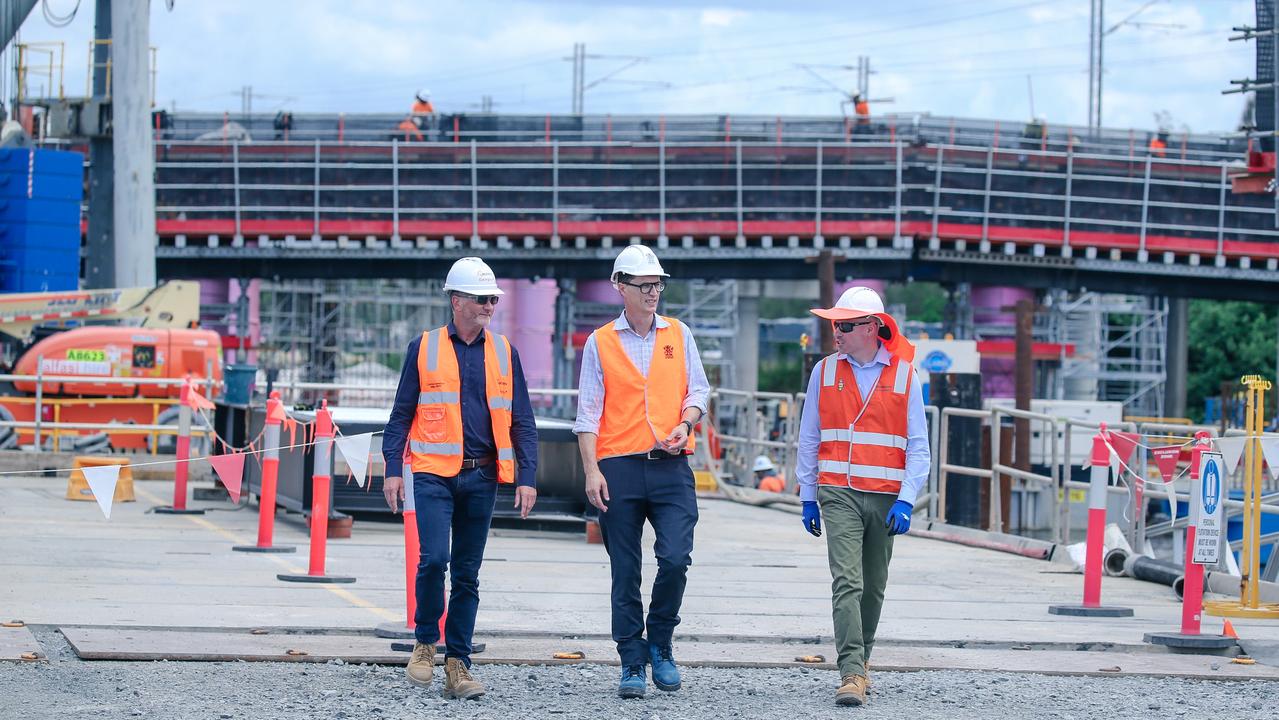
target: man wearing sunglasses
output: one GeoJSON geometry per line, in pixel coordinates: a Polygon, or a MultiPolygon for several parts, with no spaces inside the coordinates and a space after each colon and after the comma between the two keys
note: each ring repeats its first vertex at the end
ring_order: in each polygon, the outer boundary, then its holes
{"type": "Polygon", "coordinates": [[[802,412],[796,466],[805,530],[821,537],[823,514],[826,521],[829,566],[832,576],[833,616],[841,682],[835,700],[837,705],[863,705],[869,685],[869,662],[884,599],[894,536],[908,532],[915,499],[929,472],[930,458],[922,392],[911,365],[916,349],[901,334],[878,294],[868,287],[853,287],[844,292],[833,308],[810,311],[833,324],[836,352],[820,361],[812,371],[802,412]]]}
{"type": "Polygon", "coordinates": [[[672,653],[673,630],[678,624],[698,514],[693,477],[686,456],[692,450],[692,429],[705,412],[709,387],[694,338],[685,324],[656,313],[667,275],[649,247],[631,244],[616,257],[611,278],[625,305],[618,319],[594,331],[584,346],[575,426],[586,475],[585,490],[588,501],[598,509],[600,526],[611,569],[612,634],[623,666],[617,694],[624,698],[644,697],[647,685],[647,665],[652,664],[654,684],[662,691],[680,690],[681,678],[672,653]],[[646,521],[655,529],[657,570],[646,620],[641,592],[643,526],[646,521]]]}
{"type": "Polygon", "coordinates": [[[449,271],[444,288],[451,298],[452,320],[447,326],[427,331],[408,346],[394,405],[384,433],[383,450],[385,464],[384,495],[393,512],[406,499],[402,465],[409,464],[421,552],[416,578],[415,647],[406,671],[410,683],[424,687],[431,685],[440,619],[444,612],[444,573],[449,570],[451,585],[447,607],[444,697],[469,700],[485,694],[485,687],[470,675],[471,642],[479,599],[478,576],[494,508],[497,484],[515,484],[515,506],[526,519],[536,501],[537,431],[518,354],[505,337],[487,330],[502,292],[491,270],[479,257],[459,259],[449,271]]]}

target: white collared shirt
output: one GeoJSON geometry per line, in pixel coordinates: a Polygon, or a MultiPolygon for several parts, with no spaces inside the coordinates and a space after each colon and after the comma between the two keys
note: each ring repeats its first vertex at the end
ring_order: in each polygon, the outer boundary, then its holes
{"type": "MultiPolygon", "coordinates": [[[[598,433],[604,398],[603,371],[593,333],[584,346],[579,383],[578,412],[573,429],[574,433],[598,433]]],[[[669,327],[669,322],[658,315],[648,333],[642,337],[630,326],[624,311],[612,325],[612,329],[617,332],[624,351],[640,372],[647,378],[655,345],[656,329],[669,327]]],[[[683,333],[685,361],[689,388],[681,409],[696,407],[704,414],[706,410],[710,388],[695,340],[688,325],[680,323],[683,333]]]]}

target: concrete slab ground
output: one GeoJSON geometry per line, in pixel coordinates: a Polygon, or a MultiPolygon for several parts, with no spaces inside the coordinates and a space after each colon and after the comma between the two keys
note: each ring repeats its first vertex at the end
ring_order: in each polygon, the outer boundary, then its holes
{"type": "MultiPolygon", "coordinates": [[[[384,665],[407,664],[408,652],[392,652],[390,641],[365,635],[193,631],[62,626],[62,633],[80,658],[88,660],[125,660],[319,662],[373,663],[384,665]]],[[[1172,655],[1150,652],[1120,653],[1104,651],[969,649],[893,645],[875,650],[875,670],[891,672],[948,669],[985,670],[1056,675],[1090,675],[1173,676],[1214,680],[1279,679],[1279,666],[1235,664],[1228,658],[1199,655],[1172,655]]],[[[691,667],[739,667],[762,668],[809,667],[835,671],[834,654],[823,645],[792,643],[715,640],[679,642],[679,664],[691,667]],[[824,652],[825,662],[797,662],[798,658],[824,652]]],[[[484,636],[486,651],[471,658],[476,664],[619,664],[611,640],[603,638],[573,639],[484,636]],[[555,659],[554,654],[577,651],[585,656],[580,660],[555,659]]]]}
{"type": "Polygon", "coordinates": [[[32,653],[38,653],[40,648],[39,643],[27,627],[0,627],[0,662],[7,661],[24,661],[29,660],[32,653]]]}
{"type": "MultiPolygon", "coordinates": [[[[0,476],[0,616],[42,625],[196,629],[286,627],[367,632],[379,624],[404,620],[404,548],[399,524],[356,521],[351,539],[328,541],[328,572],[357,577],[356,584],[343,586],[296,585],[275,580],[278,572],[305,572],[307,537],[300,516],[280,516],[275,542],[300,546],[297,555],[253,555],[231,552],[231,546],[256,541],[257,507],[234,511],[228,503],[191,502],[211,510],[204,516],[164,516],[146,512],[171,500],[172,484],[160,481],[136,482],[137,503],[117,505],[107,522],[94,504],[65,501],[65,478],[0,476]]],[[[1048,605],[1080,601],[1083,577],[1059,564],[906,536],[897,541],[880,636],[880,649],[887,655],[897,646],[1002,650],[1029,645],[1038,652],[1081,649],[1151,652],[1142,642],[1144,633],[1178,629],[1181,608],[1168,588],[1126,578],[1105,578],[1102,602],[1134,608],[1132,618],[1074,618],[1048,615],[1048,605]]],[[[817,652],[832,658],[829,583],[824,541],[805,534],[795,514],[702,498],[694,559],[677,638],[715,643],[820,640],[817,652]]],[[[602,546],[586,544],[581,536],[503,530],[491,535],[481,576],[482,600],[476,630],[484,639],[558,637],[606,638],[609,631],[609,566],[602,546]]],[[[1279,642],[1279,623],[1242,620],[1233,623],[1241,638],[1279,642]]],[[[1009,670],[1027,666],[1026,651],[1012,651],[1009,670]]],[[[1220,631],[1220,619],[1204,618],[1205,632],[1220,631]]],[[[647,583],[656,568],[649,557],[647,583]]]]}

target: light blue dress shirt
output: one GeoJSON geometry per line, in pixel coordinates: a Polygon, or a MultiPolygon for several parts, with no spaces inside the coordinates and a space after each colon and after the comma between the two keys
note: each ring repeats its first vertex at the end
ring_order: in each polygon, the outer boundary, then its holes
{"type": "MultiPolygon", "coordinates": [[[[920,490],[926,483],[930,468],[930,451],[928,443],[928,431],[920,382],[912,369],[912,379],[908,400],[907,437],[905,476],[897,498],[914,505],[920,490]]],[[[802,501],[814,501],[818,500],[817,483],[817,465],[821,431],[820,422],[820,362],[811,373],[801,417],[795,468],[802,501]]],[[[862,397],[867,397],[878,380],[881,372],[891,364],[891,354],[881,345],[874,359],[864,366],[842,352],[835,357],[838,362],[847,361],[851,366],[862,397]]]]}

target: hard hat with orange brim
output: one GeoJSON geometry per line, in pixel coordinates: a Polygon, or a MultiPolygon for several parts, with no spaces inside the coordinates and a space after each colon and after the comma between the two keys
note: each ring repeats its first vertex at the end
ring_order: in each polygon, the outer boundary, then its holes
{"type": "Polygon", "coordinates": [[[880,322],[879,336],[885,348],[892,354],[907,362],[913,362],[916,347],[902,335],[894,318],[885,311],[882,299],[875,290],[861,285],[845,290],[833,307],[826,309],[810,309],[812,314],[835,323],[869,317],[877,318],[880,322]]]}

